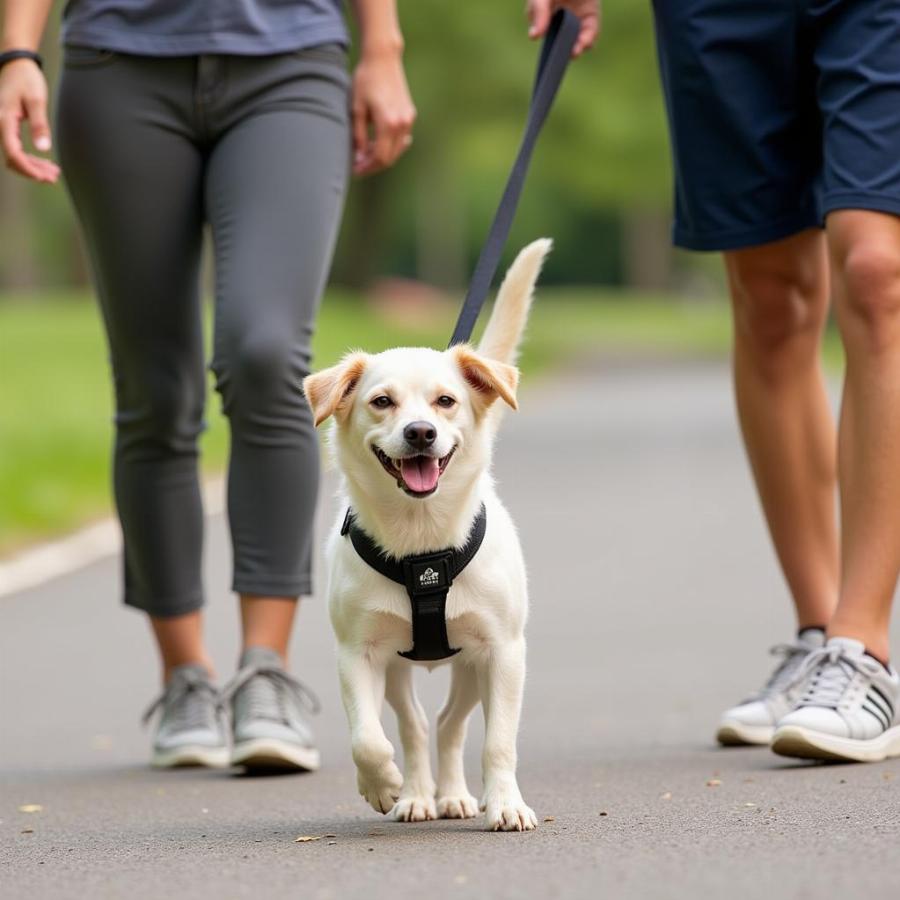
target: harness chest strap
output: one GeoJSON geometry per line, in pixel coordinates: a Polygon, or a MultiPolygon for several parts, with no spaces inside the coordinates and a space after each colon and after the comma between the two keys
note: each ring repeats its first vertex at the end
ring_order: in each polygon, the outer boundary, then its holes
{"type": "Polygon", "coordinates": [[[482,504],[464,546],[426,554],[406,556],[398,559],[386,556],[385,551],[363,530],[356,523],[352,509],[348,509],[340,533],[349,537],[356,552],[369,566],[406,589],[411,604],[413,647],[399,654],[411,660],[440,660],[460,652],[450,647],[446,627],[446,599],[454,580],[472,560],[483,542],[486,531],[486,507],[482,504]]]}

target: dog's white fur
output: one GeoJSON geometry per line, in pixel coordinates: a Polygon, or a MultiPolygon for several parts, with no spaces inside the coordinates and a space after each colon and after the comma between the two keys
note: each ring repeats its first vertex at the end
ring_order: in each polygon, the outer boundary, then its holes
{"type": "Polygon", "coordinates": [[[352,353],[336,366],[305,378],[304,388],[318,424],[333,415],[332,444],[343,479],[340,518],[328,541],[329,608],[337,639],[340,686],[349,724],[360,793],[375,809],[404,821],[475,817],[480,806],[467,788],[463,765],[463,749],[468,717],[480,698],[485,712],[482,807],[490,830],[532,830],[538,821],[523,799],[516,780],[516,744],[525,675],[526,574],[520,544],[510,516],[498,498],[489,471],[494,437],[500,417],[501,400],[515,409],[518,370],[513,366],[530,308],[534,286],[551,241],[538,239],[519,254],[504,280],[478,351],[465,344],[443,352],[422,348],[397,348],[375,355],[352,353]],[[482,502],[487,508],[487,529],[482,547],[448,592],[447,623],[450,645],[462,651],[451,658],[450,692],[437,720],[438,777],[435,785],[430,768],[427,719],[413,689],[412,663],[397,654],[412,646],[410,600],[404,588],[379,574],[362,560],[339,528],[347,504],[353,507],[358,523],[388,554],[399,557],[463,545],[482,502]],[[435,427],[434,456],[442,457],[456,447],[434,493],[424,498],[409,496],[383,467],[371,447],[378,446],[392,460],[411,454],[402,429],[411,422],[429,422],[435,427]],[[396,711],[405,756],[402,776],[380,719],[384,697],[396,711]],[[387,395],[394,406],[379,410],[371,400],[387,395]],[[457,402],[447,410],[436,401],[447,395],[457,402]]]}

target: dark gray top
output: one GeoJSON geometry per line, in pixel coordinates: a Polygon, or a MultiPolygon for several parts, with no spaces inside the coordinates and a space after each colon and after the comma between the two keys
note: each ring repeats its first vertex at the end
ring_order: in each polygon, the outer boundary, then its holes
{"type": "Polygon", "coordinates": [[[340,0],[69,0],[63,12],[62,43],[150,56],[173,56],[205,54],[265,55],[301,49],[326,43],[349,43],[340,0]]]}

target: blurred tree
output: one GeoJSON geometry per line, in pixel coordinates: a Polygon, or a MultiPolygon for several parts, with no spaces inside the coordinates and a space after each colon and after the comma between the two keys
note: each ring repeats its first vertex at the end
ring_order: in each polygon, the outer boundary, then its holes
{"type": "MultiPolygon", "coordinates": [[[[527,42],[524,16],[519,3],[487,3],[465,9],[437,0],[401,0],[408,72],[419,111],[414,148],[393,173],[378,177],[390,184],[390,196],[357,188],[349,200],[348,222],[377,219],[390,234],[393,252],[378,255],[382,267],[397,262],[397,247],[413,245],[402,254],[413,266],[406,272],[443,287],[459,287],[464,284],[496,206],[524,124],[538,47],[527,42]],[[362,210],[374,202],[389,206],[377,216],[362,210]],[[412,192],[416,199],[410,204],[403,195],[412,192]]],[[[510,246],[546,232],[558,240],[547,271],[548,279],[625,282],[644,287],[668,286],[672,259],[668,244],[670,177],[663,108],[657,80],[649,0],[625,0],[606,9],[603,34],[594,51],[571,66],[537,150],[510,246]]],[[[339,249],[338,277],[345,276],[362,254],[346,233],[339,249]]],[[[351,278],[357,285],[377,273],[370,267],[364,277],[351,278]]]]}
{"type": "MultiPolygon", "coordinates": [[[[353,185],[336,261],[335,280],[362,287],[383,274],[414,276],[451,290],[464,286],[494,211],[523,129],[538,47],[527,40],[522,0],[460,4],[437,0],[400,0],[409,77],[419,112],[413,148],[393,171],[353,185]]],[[[547,280],[665,285],[670,279],[671,256],[667,238],[670,179],[662,103],[657,81],[649,0],[621,0],[606,5],[603,34],[591,54],[573,63],[538,146],[510,243],[510,252],[525,241],[545,233],[557,239],[547,270],[547,280]]],[[[64,189],[30,187],[2,172],[0,182],[0,287],[13,284],[54,285],[84,281],[84,270],[64,189]]],[[[51,82],[58,67],[58,10],[44,44],[51,82]]]]}

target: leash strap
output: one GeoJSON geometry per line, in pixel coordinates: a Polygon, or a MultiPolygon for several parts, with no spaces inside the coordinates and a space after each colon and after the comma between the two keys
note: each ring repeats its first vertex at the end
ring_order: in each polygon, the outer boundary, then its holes
{"type": "Polygon", "coordinates": [[[509,234],[535,144],[563,78],[580,30],[580,21],[572,12],[562,9],[557,11],[552,19],[542,46],[526,126],[515,162],[511,171],[489,232],[476,266],[450,342],[450,347],[469,340],[488,294],[509,234]]]}
{"type": "Polygon", "coordinates": [[[465,545],[459,549],[453,549],[395,559],[385,556],[383,549],[363,530],[356,525],[352,510],[348,510],[340,533],[349,536],[354,549],[367,564],[389,579],[404,586],[410,599],[413,645],[410,650],[398,652],[401,656],[413,660],[436,661],[455,655],[459,650],[450,647],[446,625],[446,599],[454,580],[474,558],[483,541],[486,531],[486,510],[483,504],[474,521],[465,545]]]}

